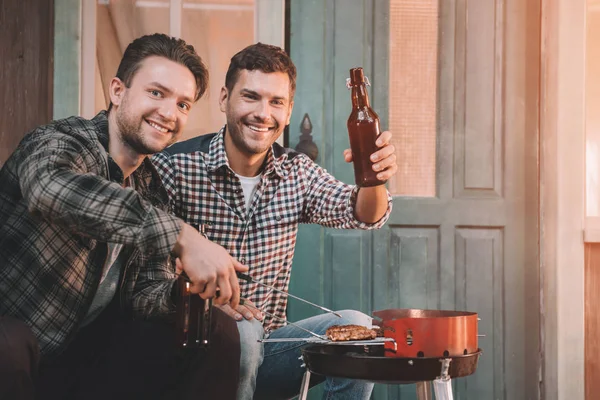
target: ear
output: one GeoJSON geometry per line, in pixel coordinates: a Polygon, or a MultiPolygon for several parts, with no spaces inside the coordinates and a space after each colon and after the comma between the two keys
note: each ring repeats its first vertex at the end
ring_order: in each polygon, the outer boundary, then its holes
{"type": "Polygon", "coordinates": [[[290,124],[292,112],[294,104],[294,103],[293,99],[290,103],[289,108],[288,115],[287,119],[286,126],[290,124]]]}
{"type": "Polygon", "coordinates": [[[123,81],[116,77],[113,77],[109,85],[109,93],[112,104],[117,106],[120,105],[125,93],[126,87],[123,81]]]}
{"type": "Polygon", "coordinates": [[[228,89],[224,86],[222,86],[219,98],[219,103],[221,112],[225,112],[229,96],[228,89]]]}

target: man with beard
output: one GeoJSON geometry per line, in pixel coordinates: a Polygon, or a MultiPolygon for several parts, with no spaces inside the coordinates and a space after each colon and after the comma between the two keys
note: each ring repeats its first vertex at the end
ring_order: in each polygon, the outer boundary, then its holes
{"type": "Polygon", "coordinates": [[[28,133],[0,171],[0,375],[0,399],[160,399],[235,398],[239,369],[239,339],[235,323],[224,312],[214,309],[210,351],[184,351],[177,347],[173,320],[176,275],[170,256],[189,279],[192,292],[206,299],[221,291],[215,303],[238,306],[239,286],[235,272],[248,270],[223,248],[207,240],[194,228],[170,213],[167,194],[148,157],[176,141],[184,127],[191,107],[205,93],[208,77],[207,69],[193,48],[181,40],[158,34],[135,39],[125,51],[115,78],[110,83],[111,106],[90,120],[74,117],[51,122],[28,133]]]}
{"type": "MultiPolygon", "coordinates": [[[[226,115],[227,124],[218,133],[201,136],[173,145],[152,158],[162,178],[177,215],[193,225],[203,227],[208,238],[220,244],[250,268],[249,273],[254,279],[284,291],[288,290],[298,223],[317,223],[327,227],[349,229],[376,229],[384,225],[391,210],[391,199],[384,185],[359,189],[339,181],[304,155],[274,143],[289,123],[292,110],[296,75],[295,66],[285,52],[278,47],[258,43],[247,47],[232,58],[220,96],[220,108],[226,115]]],[[[299,392],[304,369],[299,359],[303,342],[257,343],[270,331],[270,338],[295,338],[308,336],[305,332],[285,323],[287,296],[251,283],[243,283],[241,289],[247,304],[237,307],[223,306],[224,310],[238,321],[242,348],[242,353],[238,399],[291,398],[299,392]],[[262,323],[263,316],[259,309],[269,313],[262,323]]],[[[369,399],[374,384],[361,381],[327,378],[324,398],[369,399]]],[[[336,324],[371,325],[371,318],[357,311],[341,310],[342,320],[330,314],[316,316],[296,323],[311,331],[323,334],[329,326],[336,324]]],[[[379,179],[385,181],[395,174],[397,167],[390,132],[384,131],[377,140],[379,150],[371,155],[379,179]]],[[[351,151],[345,150],[345,160],[351,162],[351,151]]],[[[311,383],[316,384],[319,379],[313,376],[311,383]]]]}

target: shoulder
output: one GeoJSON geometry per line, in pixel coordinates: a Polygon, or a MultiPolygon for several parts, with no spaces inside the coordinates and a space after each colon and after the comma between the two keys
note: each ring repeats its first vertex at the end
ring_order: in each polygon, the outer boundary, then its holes
{"type": "Polygon", "coordinates": [[[273,143],[272,148],[274,157],[278,159],[285,155],[288,161],[299,161],[301,157],[306,157],[306,159],[311,160],[305,155],[295,150],[290,148],[284,147],[277,143],[273,143]]]}
{"type": "MultiPolygon", "coordinates": [[[[92,153],[96,156],[104,152],[100,149],[103,148],[102,137],[103,133],[94,121],[79,117],[74,116],[66,118],[52,121],[50,123],[43,125],[37,127],[25,135],[19,147],[22,149],[26,148],[31,150],[38,149],[43,149],[51,151],[73,151],[77,152],[88,151],[92,153]]],[[[106,145],[109,141],[106,137],[106,145]]]]}
{"type": "Polygon", "coordinates": [[[212,133],[195,137],[184,141],[178,142],[165,149],[163,153],[168,156],[171,156],[179,154],[185,154],[197,152],[207,153],[210,147],[210,143],[217,133],[212,133]]]}
{"type": "Polygon", "coordinates": [[[320,172],[322,168],[305,154],[297,151],[293,149],[284,147],[274,142],[273,147],[273,154],[276,159],[281,160],[280,162],[283,168],[291,171],[294,170],[301,175],[311,175],[316,172],[320,172]]]}

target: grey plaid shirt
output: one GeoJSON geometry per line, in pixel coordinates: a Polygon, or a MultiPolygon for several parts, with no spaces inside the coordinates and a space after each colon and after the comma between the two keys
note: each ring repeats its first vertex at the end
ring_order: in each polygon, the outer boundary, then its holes
{"type": "Polygon", "coordinates": [[[103,263],[107,254],[107,242],[122,243],[130,255],[120,285],[121,304],[129,311],[141,316],[164,315],[173,311],[170,296],[174,276],[167,259],[179,233],[181,221],[168,212],[168,197],[153,166],[148,159],[132,174],[136,190],[122,188],[123,174],[108,154],[108,124],[106,112],[101,112],[91,120],[73,117],[53,122],[28,133],[0,171],[0,314],[16,317],[29,325],[38,339],[44,357],[55,355],[63,350],[85,316],[100,282],[103,263]]]}
{"type": "MultiPolygon", "coordinates": [[[[388,193],[388,209],[384,217],[375,224],[363,223],[355,219],[353,209],[358,189],[339,181],[303,154],[274,144],[268,154],[250,210],[246,210],[243,192],[240,181],[230,167],[225,153],[223,128],[219,133],[206,135],[175,144],[152,158],[172,201],[175,214],[194,226],[204,225],[206,235],[211,240],[225,247],[232,256],[249,266],[249,273],[254,279],[282,290],[288,291],[293,256],[299,223],[315,223],[327,227],[345,229],[374,229],[382,227],[389,217],[391,210],[391,197],[388,193]]],[[[240,282],[242,297],[246,298],[265,311],[277,315],[279,319],[265,318],[264,325],[266,329],[275,329],[285,324],[286,296],[252,283],[240,282]]]]}

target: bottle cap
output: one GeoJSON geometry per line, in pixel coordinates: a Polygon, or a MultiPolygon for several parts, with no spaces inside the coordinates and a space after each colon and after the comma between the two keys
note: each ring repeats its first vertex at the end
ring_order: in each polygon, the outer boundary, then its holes
{"type": "Polygon", "coordinates": [[[346,78],[346,84],[347,88],[351,88],[353,86],[364,84],[365,84],[370,87],[370,83],[368,77],[364,76],[363,68],[359,67],[354,68],[350,69],[350,78],[346,78]]]}

